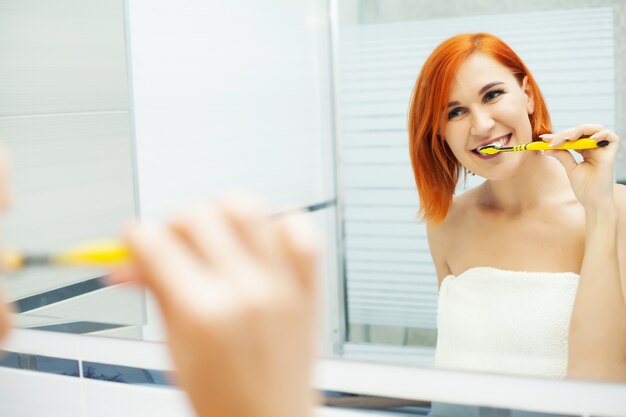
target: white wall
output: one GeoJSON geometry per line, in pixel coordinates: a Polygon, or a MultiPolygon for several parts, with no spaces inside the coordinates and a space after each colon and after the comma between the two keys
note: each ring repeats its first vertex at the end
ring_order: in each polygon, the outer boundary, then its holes
{"type": "MultiPolygon", "coordinates": [[[[246,0],[228,2],[135,0],[129,2],[129,32],[135,126],[139,204],[142,217],[162,218],[181,206],[194,201],[215,198],[232,189],[251,191],[263,197],[276,209],[304,206],[330,199],[334,197],[330,97],[330,77],[327,4],[320,0],[278,0],[270,3],[246,0]]],[[[334,292],[335,256],[335,237],[331,228],[334,219],[332,207],[316,214],[315,219],[324,235],[329,236],[324,287],[334,292]],[[334,278],[327,286],[329,275],[334,278]]],[[[145,331],[146,338],[162,339],[157,310],[149,303],[149,325],[145,331]]],[[[329,308],[332,300],[326,301],[327,323],[331,323],[329,308]]]]}
{"type": "Polygon", "coordinates": [[[240,188],[257,192],[277,206],[310,204],[327,198],[333,192],[325,183],[322,155],[322,143],[330,139],[325,129],[328,109],[321,101],[327,78],[319,60],[324,35],[323,2],[314,0],[303,1],[279,0],[271,3],[246,0],[227,2],[209,2],[190,0],[177,2],[137,0],[130,2],[129,13],[134,111],[137,146],[137,167],[141,215],[146,216],[163,216],[182,203],[215,197],[232,188],[240,188]]]}
{"type": "MultiPolygon", "coordinates": [[[[130,112],[124,30],[124,1],[88,2],[77,0],[61,0],[53,3],[37,0],[5,0],[0,3],[0,140],[10,154],[13,204],[3,224],[2,237],[8,246],[40,252],[63,248],[85,240],[117,235],[120,222],[134,215],[134,206],[130,112]]],[[[38,268],[7,278],[7,293],[10,300],[21,299],[102,275],[103,271],[95,269],[62,270],[51,268],[38,268]]],[[[77,308],[75,318],[80,318],[81,309],[77,308]]]]}

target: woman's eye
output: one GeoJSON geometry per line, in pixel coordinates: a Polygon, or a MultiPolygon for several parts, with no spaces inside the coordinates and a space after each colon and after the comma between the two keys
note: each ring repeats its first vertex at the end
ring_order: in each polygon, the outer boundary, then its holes
{"type": "Polygon", "coordinates": [[[448,112],[448,120],[450,120],[457,117],[461,115],[463,111],[461,108],[455,108],[448,112]]]}
{"type": "Polygon", "coordinates": [[[494,90],[486,93],[483,100],[485,102],[491,101],[496,98],[503,94],[505,92],[502,90],[494,90]]]}

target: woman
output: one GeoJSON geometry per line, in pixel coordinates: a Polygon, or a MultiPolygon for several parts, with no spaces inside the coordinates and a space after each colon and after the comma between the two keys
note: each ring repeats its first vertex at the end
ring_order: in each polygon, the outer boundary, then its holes
{"type": "Polygon", "coordinates": [[[507,45],[493,35],[480,33],[456,35],[440,44],[427,59],[415,85],[409,113],[410,155],[420,199],[420,214],[427,223],[429,244],[440,284],[436,364],[455,368],[534,375],[626,379],[626,188],[613,183],[614,166],[619,143],[618,135],[598,125],[586,124],[552,134],[549,113],[538,86],[524,63],[507,45]],[[525,151],[483,156],[476,149],[487,144],[511,146],[542,140],[557,146],[586,136],[610,142],[606,147],[580,151],[584,161],[579,164],[568,151],[525,151]],[[485,182],[453,199],[453,194],[462,170],[485,177],[485,182]]]}

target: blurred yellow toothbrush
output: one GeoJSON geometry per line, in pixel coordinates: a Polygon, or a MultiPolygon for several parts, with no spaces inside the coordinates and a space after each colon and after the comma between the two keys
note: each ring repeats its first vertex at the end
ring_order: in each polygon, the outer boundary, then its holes
{"type": "Polygon", "coordinates": [[[129,250],[120,242],[116,240],[98,240],[84,243],[65,251],[60,252],[56,254],[44,254],[40,255],[34,254],[24,254],[16,250],[5,249],[0,254],[0,263],[4,269],[10,271],[32,266],[36,266],[57,265],[62,266],[66,265],[103,266],[109,267],[119,265],[127,261],[130,257],[129,250]]]}

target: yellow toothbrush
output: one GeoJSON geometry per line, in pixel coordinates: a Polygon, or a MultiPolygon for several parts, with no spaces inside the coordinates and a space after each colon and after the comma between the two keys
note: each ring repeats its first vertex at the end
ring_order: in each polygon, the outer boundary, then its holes
{"type": "Polygon", "coordinates": [[[518,145],[510,147],[499,147],[495,145],[487,145],[479,148],[477,152],[487,155],[493,155],[502,152],[510,152],[530,150],[538,151],[545,150],[575,150],[590,149],[607,146],[609,142],[605,140],[597,142],[590,138],[583,138],[573,141],[567,141],[562,145],[558,147],[550,147],[550,142],[538,141],[529,143],[522,145],[518,145]]]}
{"type": "Polygon", "coordinates": [[[3,250],[0,254],[0,265],[7,270],[17,270],[25,267],[36,266],[56,265],[63,266],[67,265],[102,266],[109,267],[119,265],[127,261],[130,257],[130,252],[121,242],[114,240],[99,240],[81,244],[68,250],[55,254],[48,255],[24,254],[15,250],[3,250]]]}
{"type": "MultiPolygon", "coordinates": [[[[55,265],[62,266],[81,266],[114,267],[129,261],[131,256],[129,249],[120,241],[113,239],[90,241],[66,250],[51,254],[30,254],[15,250],[4,249],[0,251],[0,269],[11,271],[27,267],[55,265]]],[[[333,199],[303,207],[290,209],[272,214],[269,218],[276,219],[286,216],[303,212],[311,212],[334,206],[337,202],[333,199]]]]}

